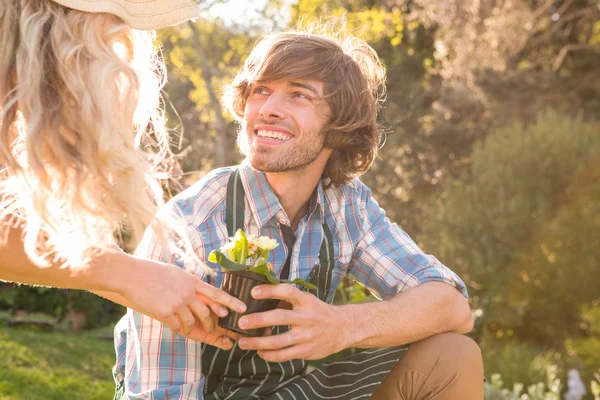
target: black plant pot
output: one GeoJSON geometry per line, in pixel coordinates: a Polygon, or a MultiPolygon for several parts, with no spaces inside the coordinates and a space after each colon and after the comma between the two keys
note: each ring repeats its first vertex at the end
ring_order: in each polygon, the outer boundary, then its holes
{"type": "Polygon", "coordinates": [[[251,290],[256,286],[269,283],[266,277],[258,273],[245,271],[235,271],[227,272],[223,271],[223,279],[221,289],[244,302],[247,307],[246,312],[242,313],[238,313],[230,310],[228,315],[224,318],[219,319],[218,325],[222,328],[236,332],[246,336],[261,336],[265,328],[245,330],[241,329],[238,324],[241,317],[244,315],[272,310],[278,307],[279,300],[275,299],[261,300],[254,299],[251,295],[251,290]]]}

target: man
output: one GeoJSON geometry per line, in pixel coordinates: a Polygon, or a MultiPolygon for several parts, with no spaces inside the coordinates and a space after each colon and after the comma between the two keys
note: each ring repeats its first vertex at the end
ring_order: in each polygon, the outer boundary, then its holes
{"type": "MultiPolygon", "coordinates": [[[[125,397],[135,399],[316,399],[320,398],[363,399],[483,399],[483,371],[480,350],[472,340],[459,334],[469,332],[474,324],[466,298],[466,287],[459,277],[433,257],[424,254],[398,226],[390,222],[365,185],[356,177],[368,169],[376,154],[381,134],[376,121],[380,91],[386,75],[373,49],[355,37],[342,40],[299,32],[271,35],[258,44],[225,95],[224,104],[240,121],[239,146],[247,160],[239,167],[217,169],[175,198],[168,207],[182,214],[200,258],[206,260],[210,251],[224,245],[231,233],[227,226],[232,210],[242,212],[242,207],[228,207],[228,182],[239,180],[243,197],[243,213],[238,224],[250,235],[271,237],[282,244],[270,254],[277,276],[310,280],[321,288],[316,296],[287,284],[258,286],[252,297],[281,299],[291,306],[246,316],[239,321],[241,329],[277,327],[264,337],[244,337],[229,345],[211,346],[225,331],[205,332],[198,329],[191,335],[202,343],[173,334],[157,322],[132,310],[117,328],[116,342],[118,355],[115,376],[125,397]],[[377,291],[384,301],[364,304],[334,306],[330,304],[343,275],[350,275],[377,291]],[[320,359],[348,348],[368,349],[346,360],[325,365],[308,374],[306,360],[320,359]],[[332,248],[333,257],[319,257],[332,248]]],[[[157,260],[163,259],[161,243],[148,231],[138,254],[157,260]]],[[[217,265],[215,276],[206,276],[194,265],[165,259],[219,287],[223,276],[217,265]]]]}

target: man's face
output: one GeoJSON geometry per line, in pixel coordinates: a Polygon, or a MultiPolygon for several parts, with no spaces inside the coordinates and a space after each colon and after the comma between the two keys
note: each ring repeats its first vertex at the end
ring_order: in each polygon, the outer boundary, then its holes
{"type": "Polygon", "coordinates": [[[323,98],[324,82],[304,79],[285,79],[287,80],[270,81],[252,84],[249,89],[249,96],[246,103],[241,131],[238,136],[238,143],[243,154],[248,157],[252,167],[263,172],[283,172],[299,170],[312,164],[324,149],[324,136],[322,129],[328,120],[330,111],[328,104],[323,98]]]}

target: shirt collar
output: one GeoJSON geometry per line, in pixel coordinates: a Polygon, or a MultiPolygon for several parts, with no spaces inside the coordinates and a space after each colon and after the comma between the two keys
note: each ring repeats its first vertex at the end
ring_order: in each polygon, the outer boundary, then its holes
{"type": "MultiPolygon", "coordinates": [[[[276,195],[268,182],[264,173],[253,169],[246,160],[240,166],[240,173],[246,197],[249,201],[250,208],[259,228],[261,228],[281,212],[285,213],[276,195]]],[[[323,221],[323,216],[324,192],[321,180],[310,199],[308,217],[312,218],[315,211],[319,210],[321,221],[323,221]]]]}

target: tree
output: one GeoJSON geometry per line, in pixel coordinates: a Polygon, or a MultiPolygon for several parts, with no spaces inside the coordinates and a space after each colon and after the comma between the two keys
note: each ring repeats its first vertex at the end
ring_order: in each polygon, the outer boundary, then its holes
{"type": "Polygon", "coordinates": [[[169,99],[173,107],[169,110],[172,121],[180,122],[179,126],[174,125],[174,131],[183,130],[183,137],[177,147],[183,149],[182,156],[185,171],[207,171],[213,168],[237,163],[241,157],[235,150],[237,127],[232,117],[224,113],[219,103],[224,85],[232,79],[253,45],[257,32],[251,27],[226,26],[218,19],[212,22],[201,20],[161,30],[159,38],[162,43],[169,74],[169,82],[166,88],[169,99]]]}
{"type": "Polygon", "coordinates": [[[324,15],[328,16],[320,22],[328,23],[337,22],[337,28],[345,24],[347,31],[365,40],[375,49],[386,66],[388,75],[386,97],[380,119],[386,133],[380,155],[370,170],[363,178],[366,183],[373,187],[375,195],[388,212],[391,218],[400,222],[410,233],[418,230],[415,202],[437,179],[434,172],[438,170],[439,159],[425,155],[446,153],[431,148],[436,146],[426,130],[434,101],[439,97],[440,79],[434,72],[434,41],[435,27],[428,27],[411,17],[409,8],[381,2],[358,0],[349,1],[337,0],[321,1],[301,0],[292,9],[292,26],[300,22],[310,22],[324,15]]]}

